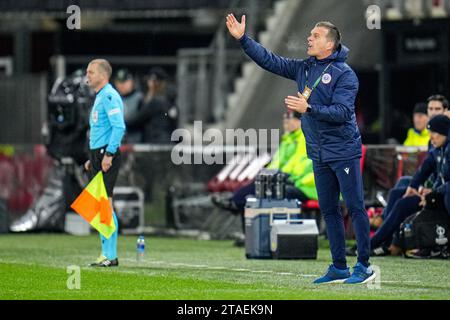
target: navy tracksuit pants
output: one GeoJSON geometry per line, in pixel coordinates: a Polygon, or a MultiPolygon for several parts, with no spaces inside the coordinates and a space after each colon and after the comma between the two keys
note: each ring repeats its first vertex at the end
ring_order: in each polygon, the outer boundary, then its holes
{"type": "Polygon", "coordinates": [[[343,219],[339,204],[340,192],[345,202],[354,227],[358,250],[358,261],[366,267],[369,265],[370,247],[370,231],[369,220],[365,208],[362,176],[360,168],[360,158],[355,159],[330,162],[324,163],[313,161],[313,167],[320,209],[326,223],[333,263],[338,269],[346,269],[345,234],[343,219]]]}
{"type": "Polygon", "coordinates": [[[397,201],[401,199],[405,193],[407,189],[402,187],[396,188],[398,187],[395,187],[389,191],[387,205],[384,209],[382,215],[383,221],[386,220],[392,211],[393,208],[397,201]]]}

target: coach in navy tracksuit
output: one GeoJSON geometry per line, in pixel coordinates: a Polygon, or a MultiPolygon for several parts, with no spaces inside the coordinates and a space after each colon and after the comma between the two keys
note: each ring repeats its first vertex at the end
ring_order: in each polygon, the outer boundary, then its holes
{"type": "Polygon", "coordinates": [[[269,51],[245,34],[245,15],[240,24],[233,14],[228,14],[226,23],[230,34],[239,41],[244,52],[262,68],[286,78],[296,81],[299,91],[297,95],[286,97],[285,102],[287,107],[303,114],[302,121],[302,129],[305,135],[308,156],[312,159],[320,208],[326,222],[333,262],[324,276],[315,280],[315,283],[339,282],[352,283],[361,283],[375,279],[375,274],[369,264],[370,248],[369,223],[364,203],[362,177],[360,169],[361,139],[357,126],[354,108],[354,103],[358,90],[358,80],[354,72],[345,62],[349,49],[340,44],[340,31],[330,22],[318,22],[308,38],[308,48],[307,53],[310,57],[304,60],[280,57],[269,51]],[[358,261],[351,276],[346,263],[344,226],[339,204],[340,193],[342,193],[353,222],[358,248],[358,261]]]}

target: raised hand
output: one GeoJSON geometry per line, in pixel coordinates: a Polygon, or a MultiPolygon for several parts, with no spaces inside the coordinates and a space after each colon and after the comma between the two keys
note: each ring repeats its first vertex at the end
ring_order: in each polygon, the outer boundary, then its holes
{"type": "Polygon", "coordinates": [[[238,40],[242,38],[245,33],[246,20],[246,16],[244,15],[243,14],[240,24],[237,20],[233,14],[232,13],[227,15],[226,20],[226,24],[229,31],[232,36],[238,40]]]}

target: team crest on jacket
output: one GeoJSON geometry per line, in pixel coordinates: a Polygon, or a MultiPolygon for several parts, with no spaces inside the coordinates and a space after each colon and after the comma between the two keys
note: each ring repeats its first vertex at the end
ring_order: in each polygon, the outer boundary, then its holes
{"type": "Polygon", "coordinates": [[[322,83],[327,84],[331,82],[331,75],[329,73],[325,73],[322,77],[322,83]]]}

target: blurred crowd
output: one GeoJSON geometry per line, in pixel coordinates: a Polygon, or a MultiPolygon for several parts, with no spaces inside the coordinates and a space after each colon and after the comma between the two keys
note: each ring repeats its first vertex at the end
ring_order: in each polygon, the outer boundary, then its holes
{"type": "Polygon", "coordinates": [[[178,109],[175,103],[175,97],[170,93],[168,73],[162,68],[158,67],[154,67],[141,79],[137,78],[127,69],[119,69],[115,74],[113,78],[113,84],[122,97],[125,111],[125,120],[127,127],[127,133],[124,139],[124,143],[141,143],[164,144],[171,143],[171,133],[178,127],[178,109]],[[144,84],[141,90],[141,80],[144,84]]]}

